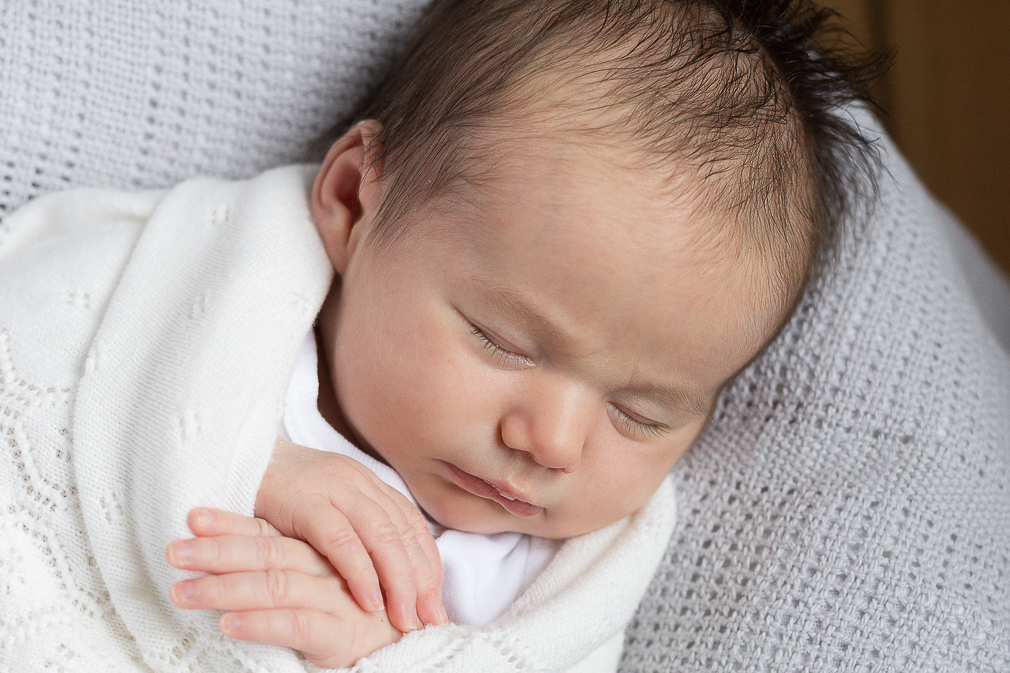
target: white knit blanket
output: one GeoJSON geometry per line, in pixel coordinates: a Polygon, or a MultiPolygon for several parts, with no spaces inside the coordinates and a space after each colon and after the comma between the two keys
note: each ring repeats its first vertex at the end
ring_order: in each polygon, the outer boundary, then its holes
{"type": "MultiPolygon", "coordinates": [[[[0,457],[0,671],[145,671],[201,673],[302,671],[308,666],[290,650],[229,641],[218,633],[216,613],[180,611],[168,602],[168,587],[185,574],[166,565],[163,549],[171,539],[187,536],[186,513],[199,504],[251,514],[259,482],[271,455],[281,407],[295,356],[327,291],[332,272],[308,214],[306,196],[314,169],[293,165],[241,183],[206,180],[185,183],[169,191],[134,193],[82,189],[38,199],[5,221],[6,235],[0,243],[0,433],[6,445],[0,457]]],[[[663,553],[675,519],[672,488],[667,482],[641,511],[603,530],[567,541],[549,566],[503,616],[483,628],[445,626],[416,632],[358,664],[358,671],[512,671],[615,670],[625,629],[663,553]]]]}

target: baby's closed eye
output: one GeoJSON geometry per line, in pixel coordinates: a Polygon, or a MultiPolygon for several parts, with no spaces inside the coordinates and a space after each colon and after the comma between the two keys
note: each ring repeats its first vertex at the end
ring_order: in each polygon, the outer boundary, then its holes
{"type": "Polygon", "coordinates": [[[493,361],[500,366],[517,369],[537,366],[535,360],[516,351],[515,347],[489,330],[480,327],[468,320],[470,332],[482,343],[491,356],[493,361]]]}

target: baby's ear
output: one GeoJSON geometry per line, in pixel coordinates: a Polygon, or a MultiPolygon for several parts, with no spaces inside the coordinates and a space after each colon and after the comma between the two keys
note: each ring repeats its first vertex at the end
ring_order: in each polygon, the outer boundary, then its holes
{"type": "Polygon", "coordinates": [[[378,122],[367,120],[358,123],[331,146],[316,177],[312,192],[311,213],[330,260],[338,274],[343,274],[353,253],[363,239],[375,216],[381,202],[382,188],[379,175],[381,166],[371,160],[373,145],[382,129],[378,122]]]}

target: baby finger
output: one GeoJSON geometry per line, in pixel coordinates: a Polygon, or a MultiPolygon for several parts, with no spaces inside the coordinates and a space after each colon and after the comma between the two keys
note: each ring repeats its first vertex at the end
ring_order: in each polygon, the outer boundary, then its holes
{"type": "Polygon", "coordinates": [[[371,559],[386,596],[387,613],[395,626],[405,632],[416,628],[419,623],[417,605],[416,561],[424,561],[415,540],[411,543],[414,534],[398,509],[388,499],[384,501],[369,501],[362,503],[360,507],[345,514],[358,534],[371,559]]]}
{"type": "Polygon", "coordinates": [[[260,536],[280,536],[280,532],[265,520],[241,515],[231,512],[210,508],[194,508],[188,515],[187,523],[195,535],[200,536],[233,535],[260,536]]]}
{"type": "Polygon", "coordinates": [[[343,581],[338,577],[320,578],[295,571],[281,570],[230,573],[221,575],[208,575],[175,583],[170,590],[170,598],[177,607],[188,609],[234,610],[252,610],[282,608],[302,608],[309,607],[328,612],[338,613],[359,609],[349,594],[343,581]]]}
{"type": "Polygon", "coordinates": [[[170,565],[177,568],[216,574],[273,569],[293,570],[321,577],[331,576],[334,572],[328,561],[307,544],[299,540],[280,536],[254,537],[243,535],[221,535],[214,537],[201,537],[171,542],[166,549],[166,558],[170,565]]]}
{"type": "Polygon", "coordinates": [[[295,528],[295,534],[307,542],[329,559],[341,577],[346,579],[351,592],[364,610],[375,612],[384,607],[378,576],[366,548],[351,524],[341,511],[331,506],[327,500],[305,504],[293,518],[296,523],[304,524],[295,528]]]}
{"type": "Polygon", "coordinates": [[[389,488],[391,500],[398,509],[401,516],[401,538],[411,563],[416,594],[416,609],[419,619],[425,624],[446,624],[448,620],[442,601],[441,587],[443,579],[443,573],[438,549],[424,517],[410,501],[395,489],[389,488]]]}
{"type": "Polygon", "coordinates": [[[359,659],[399,639],[401,634],[389,624],[384,615],[359,612],[334,615],[309,608],[301,609],[280,609],[225,613],[220,620],[220,628],[225,635],[237,639],[291,648],[302,652],[311,663],[322,668],[341,668],[351,666],[359,659]]]}

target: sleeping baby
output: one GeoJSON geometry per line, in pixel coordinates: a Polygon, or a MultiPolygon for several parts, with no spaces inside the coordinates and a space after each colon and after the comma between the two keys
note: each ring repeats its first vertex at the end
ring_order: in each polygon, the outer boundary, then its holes
{"type": "MultiPolygon", "coordinates": [[[[100,329],[82,367],[81,400],[111,366],[148,368],[147,386],[199,390],[241,373],[218,364],[219,353],[175,332],[185,320],[233,331],[262,318],[253,305],[278,306],[294,290],[306,307],[299,338],[277,341],[286,379],[232,434],[214,445],[207,411],[180,403],[171,447],[263,445],[261,428],[281,418],[274,450],[244,464],[239,449],[150,449],[160,468],[127,466],[117,488],[81,486],[84,525],[111,597],[147,667],[202,670],[222,651],[239,671],[272,648],[243,650],[233,639],[291,648],[317,666],[340,667],[368,657],[376,671],[431,666],[461,670],[516,670],[516,660],[548,670],[616,670],[624,628],[663,554],[674,524],[673,494],[665,476],[704,428],[722,388],[773,340],[798,301],[822,241],[846,206],[847,175],[871,164],[869,143],[834,110],[857,95],[809,40],[822,17],[804,2],[439,0],[430,8],[405,59],[351,126],[339,130],[320,167],[286,166],[241,184],[197,180],[168,191],[126,195],[87,191],[88,209],[75,210],[73,193],[40,199],[12,218],[12,228],[55,230],[54,217],[129,228],[122,262],[108,262],[114,287],[151,271],[137,260],[160,227],[174,237],[198,219],[204,229],[187,239],[198,257],[211,247],[243,272],[177,270],[182,320],[144,323],[187,353],[178,359],[202,383],[179,383],[153,346],[120,361],[100,329]],[[162,509],[122,492],[184,470],[183,450],[223,476],[201,496],[167,495],[172,504],[162,509]],[[196,538],[172,540],[164,553],[175,570],[158,570],[137,521],[159,514],[169,518],[195,506],[187,521],[196,538]],[[211,646],[181,612],[154,612],[139,576],[187,610],[219,610],[223,639],[211,646]],[[102,546],[113,537],[118,548],[141,547],[140,573],[117,583],[102,546]],[[248,286],[249,268],[291,258],[289,277],[248,286]],[[300,263],[284,237],[308,221],[317,235],[300,263]],[[170,646],[134,628],[159,619],[186,636],[170,646]],[[299,272],[322,278],[325,293],[290,288],[299,272]],[[231,293],[253,298],[229,313],[222,298],[231,293]],[[229,494],[256,483],[255,502],[229,494]],[[131,532],[95,533],[96,525],[131,532]]],[[[90,441],[87,404],[79,401],[73,442],[90,441]]],[[[229,349],[262,338],[250,328],[229,349]]]]}
{"type": "MultiPolygon", "coordinates": [[[[400,631],[445,621],[438,597],[439,558],[423,521],[437,534],[446,561],[448,577],[476,575],[467,562],[485,572],[483,591],[453,586],[446,599],[453,622],[485,624],[505,610],[551,557],[554,541],[600,529],[641,509],[701,430],[722,387],[770,342],[798,299],[828,213],[825,161],[825,95],[792,70],[820,72],[797,34],[778,34],[725,3],[435,3],[414,49],[358,123],[332,146],[314,182],[310,210],[337,276],[295,372],[307,394],[289,391],[285,438],[352,457],[327,469],[328,459],[281,443],[257,511],[289,535],[301,535],[327,556],[344,584],[323,579],[331,573],[310,545],[283,536],[255,542],[222,532],[260,536],[267,527],[221,512],[197,511],[192,519],[198,540],[174,542],[167,555],[175,565],[214,574],[175,585],[172,599],[182,607],[227,610],[220,624],[230,636],[297,647],[318,664],[344,665],[373,646],[349,654],[329,593],[350,591],[366,611],[381,608],[376,569],[390,598],[389,616],[400,631]],[[485,543],[447,535],[445,529],[498,538],[488,566],[485,543]],[[269,570],[284,570],[283,590],[271,585],[269,570]]],[[[781,3],[766,3],[765,11],[782,28],[781,3]]]]}

